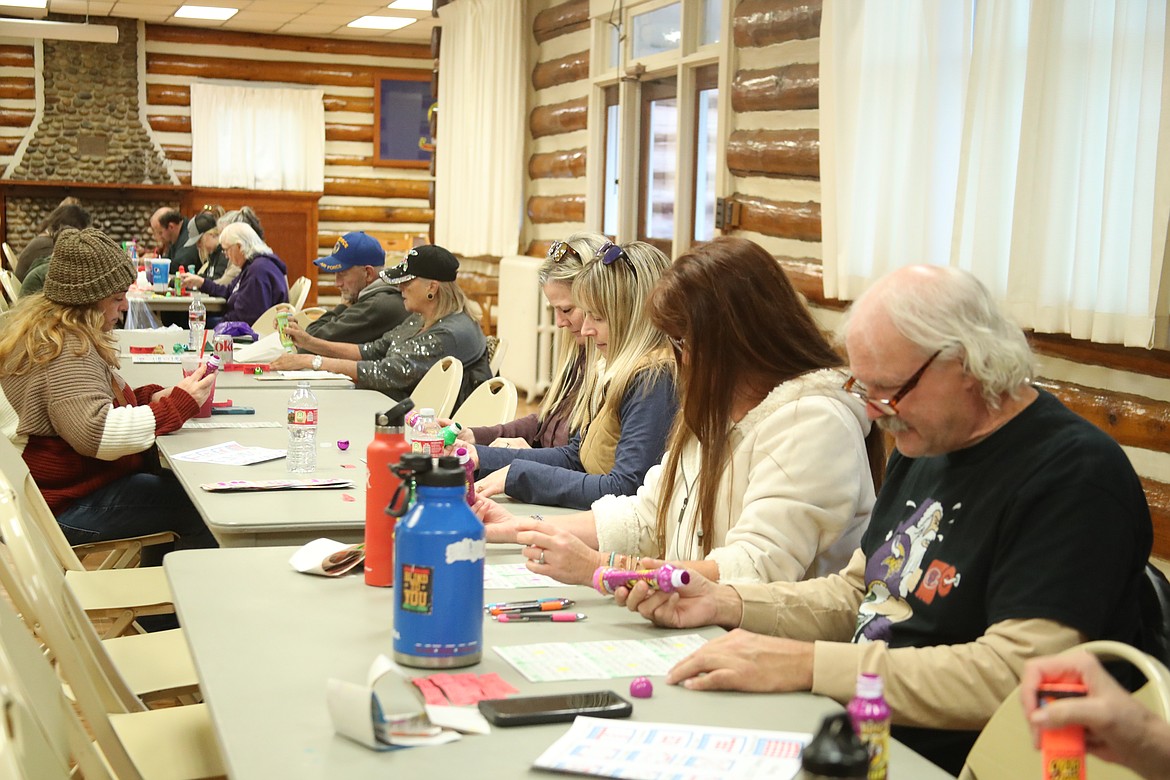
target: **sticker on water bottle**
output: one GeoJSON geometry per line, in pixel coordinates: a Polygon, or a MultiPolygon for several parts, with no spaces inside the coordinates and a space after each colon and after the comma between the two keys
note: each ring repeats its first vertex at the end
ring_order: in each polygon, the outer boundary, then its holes
{"type": "Polygon", "coordinates": [[[401,589],[402,599],[401,608],[407,611],[422,614],[430,614],[433,607],[433,569],[428,567],[409,565],[403,565],[401,573],[401,589]]]}
{"type": "Polygon", "coordinates": [[[314,409],[296,409],[290,408],[287,410],[288,424],[293,425],[317,425],[318,410],[314,409]]]}

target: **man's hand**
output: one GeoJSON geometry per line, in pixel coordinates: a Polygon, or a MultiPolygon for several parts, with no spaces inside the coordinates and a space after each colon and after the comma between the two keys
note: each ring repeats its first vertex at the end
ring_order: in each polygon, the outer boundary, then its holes
{"type": "Polygon", "coordinates": [[[679,663],[667,673],[666,681],[670,684],[680,684],[691,690],[729,690],[763,692],[807,691],[811,689],[813,680],[813,643],[760,635],[741,629],[736,629],[725,635],[710,641],[679,663]]]}

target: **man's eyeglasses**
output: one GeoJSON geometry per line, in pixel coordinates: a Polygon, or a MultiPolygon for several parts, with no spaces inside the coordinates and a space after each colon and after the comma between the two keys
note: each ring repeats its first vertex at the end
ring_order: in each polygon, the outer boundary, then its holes
{"type": "Polygon", "coordinates": [[[941,353],[941,349],[930,356],[926,361],[891,397],[884,399],[871,398],[866,388],[851,375],[844,384],[842,388],[866,404],[887,416],[893,416],[898,414],[898,403],[916,387],[925,372],[941,353]]]}
{"type": "Polygon", "coordinates": [[[620,259],[624,260],[631,272],[636,275],[636,268],[624,248],[611,242],[606,242],[598,251],[595,255],[594,260],[600,260],[603,265],[610,266],[620,259]]]}
{"type": "Polygon", "coordinates": [[[547,254],[547,258],[553,262],[558,264],[564,260],[566,254],[570,254],[580,262],[582,260],[578,252],[569,244],[563,241],[555,241],[550,247],[547,254]]]}

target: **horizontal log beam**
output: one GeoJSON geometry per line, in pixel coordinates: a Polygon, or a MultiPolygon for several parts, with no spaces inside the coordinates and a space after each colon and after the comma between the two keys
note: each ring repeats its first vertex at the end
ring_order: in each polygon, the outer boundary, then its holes
{"type": "Polygon", "coordinates": [[[234,46],[295,52],[403,58],[427,60],[432,58],[427,44],[415,44],[297,36],[240,32],[218,29],[210,29],[149,24],[145,26],[147,40],[160,42],[234,46]]]}
{"type": "Polygon", "coordinates": [[[1152,555],[1159,558],[1166,559],[1170,558],[1170,485],[1163,482],[1145,478],[1140,478],[1150,510],[1154,533],[1152,555]]]}
{"type": "Polygon", "coordinates": [[[735,11],[733,22],[734,42],[738,47],[759,47],[794,40],[819,38],[822,8],[820,0],[741,0],[735,11]]]}
{"type": "Polygon", "coordinates": [[[764,176],[790,178],[819,179],[819,135],[817,129],[803,130],[755,131],[737,130],[730,135],[726,151],[728,169],[737,176],[764,176]]]}
{"type": "Polygon", "coordinates": [[[327,95],[324,96],[324,107],[327,112],[338,112],[342,111],[349,112],[372,114],[374,110],[373,99],[369,98],[327,95]]]}
{"type": "Polygon", "coordinates": [[[529,176],[533,179],[556,178],[579,178],[586,175],[586,148],[576,149],[534,154],[530,157],[528,165],[529,176]]]}
{"type": "Polygon", "coordinates": [[[433,222],[434,216],[433,210],[427,208],[413,207],[346,206],[319,206],[318,211],[319,222],[355,223],[359,222],[378,223],[416,223],[420,224],[433,222]]]}
{"type": "Polygon", "coordinates": [[[148,115],[148,121],[152,129],[157,132],[191,133],[191,121],[189,116],[177,115],[148,115]]]}
{"type": "Polygon", "coordinates": [[[288,61],[243,61],[235,58],[205,57],[154,52],[147,54],[146,71],[150,74],[257,81],[264,81],[337,86],[373,86],[375,75],[408,80],[419,80],[419,74],[427,74],[429,70],[410,68],[395,68],[383,69],[366,66],[288,61]]]}
{"type": "Polygon", "coordinates": [[[742,70],[736,73],[732,86],[732,107],[738,112],[782,110],[816,109],[819,105],[819,69],[817,64],[798,63],[766,70],[742,70]]]}
{"type": "MultiPolygon", "coordinates": [[[[368,125],[325,124],[325,137],[327,141],[342,141],[373,142],[373,126],[368,125]]],[[[189,116],[179,115],[149,115],[148,120],[152,129],[157,132],[191,133],[191,120],[189,116]]],[[[4,121],[0,113],[0,125],[4,121]]]]}
{"type": "Polygon", "coordinates": [[[584,79],[589,76],[590,52],[586,50],[567,55],[561,58],[540,63],[533,68],[531,79],[534,89],[539,90],[584,79]]]}
{"type": "Polygon", "coordinates": [[[535,223],[583,222],[585,218],[585,197],[581,195],[569,195],[565,196],[533,196],[529,198],[527,208],[528,218],[535,223]]]}
{"type": "Polygon", "coordinates": [[[34,110],[11,109],[0,109],[0,126],[7,127],[28,127],[32,122],[35,114],[34,110]]]}
{"type": "Polygon", "coordinates": [[[1070,409],[1103,430],[1122,445],[1162,452],[1170,452],[1170,403],[1127,393],[1109,391],[1044,378],[1035,380],[1034,384],[1054,394],[1070,409]]]}
{"type": "Polygon", "coordinates": [[[187,146],[171,145],[162,145],[162,149],[166,157],[171,160],[192,161],[192,152],[191,147],[187,146]]]}
{"type": "Polygon", "coordinates": [[[0,77],[0,99],[34,99],[36,95],[34,78],[12,77],[0,77]]]}
{"type": "Polygon", "coordinates": [[[546,257],[549,249],[553,242],[551,241],[545,241],[533,240],[528,246],[525,251],[526,256],[541,257],[546,257]]]}
{"type": "Polygon", "coordinates": [[[821,240],[820,204],[812,201],[805,202],[773,201],[767,199],[736,194],[732,198],[740,204],[741,212],[738,227],[744,230],[750,230],[774,237],[817,242],[821,240]]]}
{"type": "Polygon", "coordinates": [[[146,84],[147,105],[190,106],[190,88],[186,85],[156,84],[146,84]]]}
{"type": "Polygon", "coordinates": [[[0,156],[7,157],[14,155],[18,149],[21,139],[9,138],[0,138],[0,156]]]}
{"type": "Polygon", "coordinates": [[[430,181],[421,180],[327,177],[324,182],[323,194],[337,196],[391,198],[402,198],[423,199],[427,198],[430,181]]]}
{"type": "Polygon", "coordinates": [[[13,45],[0,45],[0,66],[7,67],[18,67],[33,68],[35,63],[33,48],[29,46],[13,45]]]}
{"type": "Polygon", "coordinates": [[[581,98],[556,104],[536,107],[531,111],[529,121],[531,134],[534,138],[565,133],[585,129],[587,125],[588,105],[588,98],[581,98]]]}
{"type": "Polygon", "coordinates": [[[559,36],[580,30],[587,29],[589,25],[589,0],[571,0],[544,10],[535,17],[533,24],[533,34],[536,41],[541,43],[559,36]]]}

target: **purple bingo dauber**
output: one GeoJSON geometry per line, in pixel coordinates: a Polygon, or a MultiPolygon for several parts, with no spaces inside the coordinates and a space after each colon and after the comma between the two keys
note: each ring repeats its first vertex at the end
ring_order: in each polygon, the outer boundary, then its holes
{"type": "Polygon", "coordinates": [[[606,595],[612,595],[618,587],[631,587],[635,582],[644,581],[652,588],[668,593],[673,592],[679,587],[690,582],[690,573],[684,569],[679,569],[669,564],[664,564],[661,568],[649,570],[625,570],[608,567],[600,567],[594,572],[593,585],[596,590],[606,595]]]}

